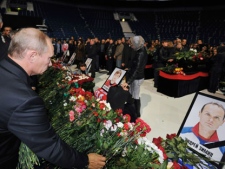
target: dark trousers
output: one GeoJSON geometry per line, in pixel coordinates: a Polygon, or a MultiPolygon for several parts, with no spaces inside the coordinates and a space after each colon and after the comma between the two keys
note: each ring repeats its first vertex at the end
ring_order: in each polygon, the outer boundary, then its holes
{"type": "Polygon", "coordinates": [[[103,52],[101,52],[99,56],[99,60],[100,66],[101,69],[105,69],[106,67],[105,53],[103,52]]]}
{"type": "Polygon", "coordinates": [[[107,67],[108,72],[109,70],[109,74],[111,74],[113,71],[114,60],[113,59],[109,59],[106,61],[107,67]]]}
{"type": "Polygon", "coordinates": [[[96,58],[92,58],[91,66],[90,71],[92,79],[93,78],[95,78],[95,74],[96,68],[95,69],[96,63],[96,58]]]}

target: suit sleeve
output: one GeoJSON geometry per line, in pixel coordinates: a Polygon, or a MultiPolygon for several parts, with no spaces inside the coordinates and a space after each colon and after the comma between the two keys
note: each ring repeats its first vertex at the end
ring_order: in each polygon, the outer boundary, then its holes
{"type": "Polygon", "coordinates": [[[60,138],[55,132],[50,124],[46,113],[47,113],[43,102],[41,98],[36,96],[26,101],[17,108],[13,113],[9,121],[8,126],[9,130],[14,134],[34,152],[37,156],[41,157],[50,162],[60,167],[66,168],[70,168],[74,167],[79,168],[84,168],[88,163],[88,158],[86,154],[80,153],[75,150],[71,148],[62,140],[60,138]]]}

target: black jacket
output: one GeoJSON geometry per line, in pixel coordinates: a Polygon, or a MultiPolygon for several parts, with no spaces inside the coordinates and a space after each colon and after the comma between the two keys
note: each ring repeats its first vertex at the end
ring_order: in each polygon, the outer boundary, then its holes
{"type": "Polygon", "coordinates": [[[84,168],[88,163],[88,158],[86,154],[79,153],[64,143],[54,131],[50,123],[49,122],[43,100],[38,96],[36,92],[31,89],[30,82],[30,78],[24,70],[9,58],[8,57],[0,62],[0,126],[0,169],[15,169],[18,162],[18,153],[21,140],[24,143],[38,156],[58,166],[65,168],[73,168],[71,167],[84,168]]]}
{"type": "Polygon", "coordinates": [[[135,56],[132,58],[131,63],[130,69],[127,71],[126,76],[126,81],[129,85],[130,84],[135,80],[143,79],[145,76],[144,71],[147,61],[148,58],[146,49],[147,48],[143,47],[141,48],[137,51],[136,52],[135,56]]]}
{"type": "Polygon", "coordinates": [[[8,48],[11,40],[9,37],[4,36],[0,34],[0,60],[6,57],[7,57],[8,48]]]}

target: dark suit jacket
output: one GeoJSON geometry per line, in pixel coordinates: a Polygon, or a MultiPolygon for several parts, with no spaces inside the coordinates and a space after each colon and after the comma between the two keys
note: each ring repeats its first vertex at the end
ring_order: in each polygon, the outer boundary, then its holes
{"type": "Polygon", "coordinates": [[[6,57],[7,57],[8,48],[11,40],[9,37],[6,37],[0,34],[0,60],[1,60],[6,57]]]}
{"type": "Polygon", "coordinates": [[[0,132],[0,169],[15,169],[18,161],[18,153],[20,144],[20,140],[24,143],[38,156],[58,166],[65,168],[73,168],[71,167],[84,168],[88,163],[88,158],[86,154],[79,153],[64,143],[54,131],[49,122],[43,100],[38,96],[36,92],[31,89],[30,82],[30,78],[24,70],[9,58],[7,58],[0,61],[0,132]]]}

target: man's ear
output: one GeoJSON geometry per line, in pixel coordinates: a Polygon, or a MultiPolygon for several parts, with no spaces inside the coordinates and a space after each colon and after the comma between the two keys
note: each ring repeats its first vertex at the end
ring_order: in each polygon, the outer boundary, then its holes
{"type": "Polygon", "coordinates": [[[29,60],[31,63],[35,62],[35,61],[38,56],[37,52],[35,51],[30,51],[29,54],[29,60]]]}
{"type": "Polygon", "coordinates": [[[200,115],[202,112],[200,110],[198,115],[200,118],[200,115]]]}

